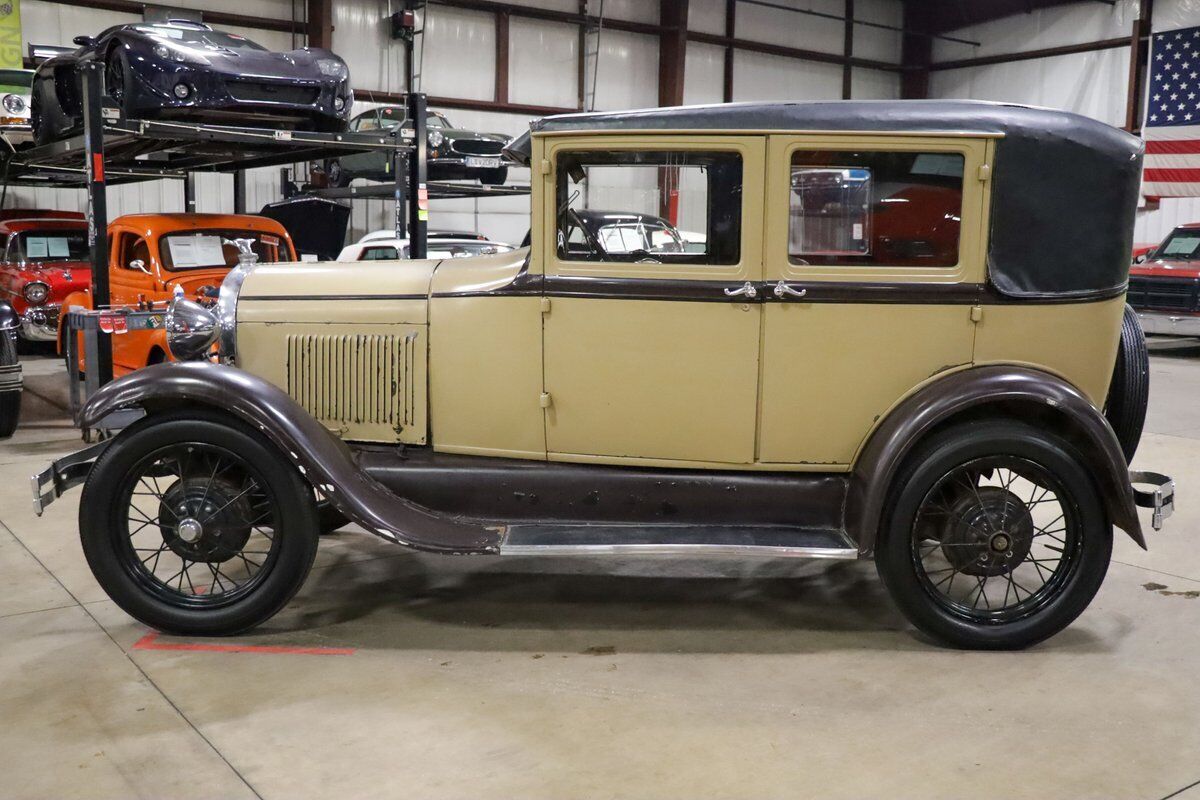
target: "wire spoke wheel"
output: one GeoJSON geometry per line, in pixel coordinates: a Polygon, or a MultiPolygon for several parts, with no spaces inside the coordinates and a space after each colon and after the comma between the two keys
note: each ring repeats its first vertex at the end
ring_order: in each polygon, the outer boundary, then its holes
{"type": "Polygon", "coordinates": [[[211,608],[229,604],[253,591],[268,575],[278,557],[280,504],[265,478],[245,460],[226,448],[198,442],[183,442],[161,448],[144,457],[124,477],[118,508],[125,510],[118,554],[125,569],[143,589],[171,605],[193,608],[211,608]]]}
{"type": "Polygon", "coordinates": [[[998,455],[974,459],[946,471],[925,495],[913,522],[910,539],[912,564],[924,591],[944,610],[966,621],[984,624],[1007,624],[1036,613],[1057,596],[1079,561],[1084,537],[1078,514],[1061,482],[1048,469],[1029,459],[998,455]]]}

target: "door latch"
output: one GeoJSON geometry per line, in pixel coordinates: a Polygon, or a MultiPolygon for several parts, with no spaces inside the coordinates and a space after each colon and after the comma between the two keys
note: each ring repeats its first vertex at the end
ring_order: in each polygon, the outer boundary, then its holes
{"type": "Polygon", "coordinates": [[[758,294],[756,287],[750,282],[746,281],[743,285],[735,289],[727,288],[723,290],[724,294],[729,297],[733,297],[744,296],[751,299],[756,298],[758,294]]]}
{"type": "Polygon", "coordinates": [[[782,299],[786,296],[801,298],[807,295],[807,290],[802,288],[798,290],[794,289],[781,279],[773,288],[773,293],[776,298],[782,299]]]}

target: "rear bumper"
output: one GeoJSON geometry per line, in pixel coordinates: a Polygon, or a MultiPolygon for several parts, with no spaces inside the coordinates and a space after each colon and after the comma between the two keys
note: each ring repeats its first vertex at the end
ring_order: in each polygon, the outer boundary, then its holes
{"type": "Polygon", "coordinates": [[[34,512],[40,517],[46,507],[71,488],[85,481],[97,457],[107,448],[111,440],[104,440],[53,462],[44,470],[31,476],[34,512]]]}
{"type": "Polygon", "coordinates": [[[1200,337],[1200,315],[1195,315],[1165,312],[1138,310],[1137,315],[1145,333],[1160,335],[1191,336],[1200,337]]]}

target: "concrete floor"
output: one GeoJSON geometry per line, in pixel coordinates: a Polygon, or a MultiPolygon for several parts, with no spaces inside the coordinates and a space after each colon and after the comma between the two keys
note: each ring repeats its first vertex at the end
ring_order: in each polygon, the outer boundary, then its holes
{"type": "Polygon", "coordinates": [[[53,359],[29,360],[26,423],[0,450],[0,791],[4,798],[588,797],[1200,798],[1200,545],[1193,489],[1200,477],[1200,342],[1154,342],[1151,412],[1138,463],[1175,476],[1183,498],[1166,531],[1154,535],[1147,554],[1120,535],[1107,581],[1090,609],[1067,632],[1025,653],[984,654],[944,650],[915,636],[890,604],[869,563],[460,559],[415,555],[349,530],[327,538],[304,590],[283,612],[252,636],[199,643],[151,635],[107,600],[84,564],[76,534],[77,490],[37,519],[29,509],[28,475],[78,444],[59,407],[61,376],[53,359]]]}

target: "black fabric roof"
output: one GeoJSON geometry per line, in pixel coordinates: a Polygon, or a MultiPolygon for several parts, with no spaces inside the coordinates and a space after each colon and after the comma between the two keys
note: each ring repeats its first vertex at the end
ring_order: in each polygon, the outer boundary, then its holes
{"type": "MultiPolygon", "coordinates": [[[[531,122],[530,132],[657,130],[917,132],[960,132],[998,135],[993,175],[989,278],[999,291],[1014,297],[1086,296],[1119,292],[1127,281],[1136,206],[1140,184],[1143,145],[1141,139],[1088,117],[1055,110],[981,101],[922,100],[918,101],[842,101],[811,103],[747,103],[559,115],[531,122]]],[[[525,133],[506,148],[511,155],[526,164],[530,156],[530,133],[525,133]]]]}

